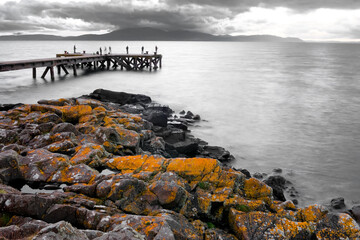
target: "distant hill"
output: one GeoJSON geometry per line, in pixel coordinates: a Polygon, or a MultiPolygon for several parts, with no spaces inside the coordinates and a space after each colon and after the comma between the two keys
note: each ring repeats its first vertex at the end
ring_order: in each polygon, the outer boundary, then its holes
{"type": "Polygon", "coordinates": [[[152,28],[130,28],[126,29],[118,30],[109,33],[100,35],[90,34],[78,36],[67,37],[63,37],[51,35],[43,35],[39,34],[35,35],[22,35],[0,36],[0,40],[17,40],[21,41],[34,40],[50,41],[73,40],[81,40],[92,41],[96,40],[117,41],[184,41],[229,41],[252,42],[302,42],[302,40],[298,38],[284,38],[276,36],[268,35],[233,36],[227,35],[215,35],[199,32],[182,30],[168,31],[152,28]]]}

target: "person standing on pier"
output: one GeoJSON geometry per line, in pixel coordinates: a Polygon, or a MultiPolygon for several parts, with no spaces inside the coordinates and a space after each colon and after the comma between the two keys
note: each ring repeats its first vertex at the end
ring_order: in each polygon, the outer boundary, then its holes
{"type": "Polygon", "coordinates": [[[144,46],[142,46],[141,51],[142,54],[144,54],[144,46]]]}
{"type": "Polygon", "coordinates": [[[102,55],[102,48],[100,46],[100,55],[102,55]]]}
{"type": "Polygon", "coordinates": [[[104,50],[104,54],[107,54],[107,49],[105,45],[104,50]]]}
{"type": "Polygon", "coordinates": [[[129,54],[129,47],[127,45],[126,50],[127,54],[129,54]]]}
{"type": "Polygon", "coordinates": [[[76,53],[76,45],[74,45],[74,53],[76,53]]]}
{"type": "Polygon", "coordinates": [[[109,54],[111,54],[112,50],[111,51],[111,46],[109,46],[109,54]]]}
{"type": "Polygon", "coordinates": [[[159,47],[155,46],[155,54],[157,54],[158,48],[159,47]]]}

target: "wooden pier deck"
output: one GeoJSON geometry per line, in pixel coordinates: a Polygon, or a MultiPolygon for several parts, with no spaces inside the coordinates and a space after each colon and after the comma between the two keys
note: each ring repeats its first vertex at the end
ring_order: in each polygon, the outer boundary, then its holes
{"type": "Polygon", "coordinates": [[[128,70],[141,70],[148,69],[151,71],[162,67],[162,54],[109,54],[103,55],[81,54],[72,54],[68,55],[62,54],[58,54],[56,58],[35,59],[14,61],[0,62],[0,72],[11,71],[32,68],[32,72],[33,78],[36,78],[37,68],[46,67],[41,77],[45,78],[50,71],[51,80],[55,80],[54,69],[56,67],[59,75],[62,69],[66,74],[69,74],[67,68],[71,68],[75,77],[77,74],[77,68],[98,69],[107,69],[120,67],[121,70],[125,69],[128,70]]]}

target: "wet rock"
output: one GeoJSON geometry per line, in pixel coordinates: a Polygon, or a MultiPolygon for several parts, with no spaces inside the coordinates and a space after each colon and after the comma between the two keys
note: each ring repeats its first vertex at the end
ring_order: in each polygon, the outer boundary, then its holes
{"type": "Polygon", "coordinates": [[[184,123],[180,121],[171,121],[167,123],[169,124],[168,125],[173,127],[176,128],[186,131],[188,130],[188,128],[187,124],[184,123]]]}
{"type": "Polygon", "coordinates": [[[171,145],[178,153],[186,155],[190,157],[193,157],[197,155],[198,153],[198,143],[193,139],[186,139],[185,141],[177,142],[171,145]]]}
{"type": "Polygon", "coordinates": [[[107,90],[102,89],[98,89],[89,95],[89,97],[102,101],[107,101],[120,104],[122,105],[129,104],[134,104],[139,103],[146,104],[151,102],[151,98],[145,95],[137,94],[133,94],[122,92],[115,92],[107,90]]]}
{"type": "Polygon", "coordinates": [[[16,103],[18,104],[0,104],[0,111],[6,111],[19,107],[25,105],[21,103],[16,103]]]}
{"type": "Polygon", "coordinates": [[[152,123],[157,126],[166,127],[167,125],[168,118],[167,114],[161,111],[153,110],[148,110],[144,112],[144,119],[152,123]]]}
{"type": "Polygon", "coordinates": [[[279,175],[275,175],[277,176],[271,176],[267,178],[264,182],[273,189],[273,193],[274,197],[275,200],[284,201],[286,201],[286,199],[283,191],[285,190],[287,181],[286,180],[285,178],[279,175]]]}
{"type": "Polygon", "coordinates": [[[178,142],[185,141],[186,135],[185,131],[181,129],[178,129],[174,128],[176,129],[171,129],[171,133],[167,136],[166,137],[164,140],[168,143],[172,144],[178,142]]]}
{"type": "Polygon", "coordinates": [[[360,223],[360,205],[359,205],[352,207],[352,209],[350,211],[350,212],[355,220],[359,223],[360,223]]]}
{"type": "Polygon", "coordinates": [[[234,158],[231,154],[230,156],[230,152],[221,147],[215,146],[209,146],[207,145],[203,147],[203,151],[201,151],[201,154],[210,158],[213,158],[218,160],[221,162],[228,162],[234,160],[234,158]]]}
{"type": "Polygon", "coordinates": [[[234,168],[234,170],[238,171],[244,174],[247,179],[251,178],[251,176],[250,172],[246,169],[240,168],[241,169],[234,168]]]}
{"type": "Polygon", "coordinates": [[[345,202],[344,198],[340,197],[339,198],[335,198],[331,200],[331,207],[335,209],[341,209],[345,208],[345,202]]]}

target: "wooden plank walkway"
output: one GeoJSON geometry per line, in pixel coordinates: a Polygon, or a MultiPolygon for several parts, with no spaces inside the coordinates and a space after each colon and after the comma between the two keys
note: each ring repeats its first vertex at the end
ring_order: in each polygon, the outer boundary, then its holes
{"type": "Polygon", "coordinates": [[[51,80],[54,80],[54,67],[57,67],[58,74],[61,74],[61,70],[68,74],[67,68],[72,68],[74,76],[77,76],[77,68],[100,69],[107,69],[120,67],[121,69],[132,70],[141,70],[148,69],[151,71],[162,67],[162,54],[111,54],[102,55],[82,54],[77,54],[75,57],[72,53],[68,56],[62,54],[58,54],[62,57],[39,59],[24,60],[14,61],[0,62],[0,72],[18,70],[32,68],[33,78],[36,78],[36,69],[42,67],[46,67],[41,77],[45,78],[49,71],[50,72],[51,80]]]}

